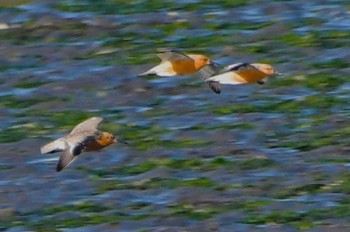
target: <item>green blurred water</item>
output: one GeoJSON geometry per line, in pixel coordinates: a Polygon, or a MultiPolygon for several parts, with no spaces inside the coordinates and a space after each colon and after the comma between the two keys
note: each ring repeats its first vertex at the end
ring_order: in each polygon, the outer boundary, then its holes
{"type": "Polygon", "coordinates": [[[346,231],[349,226],[348,178],[349,174],[348,137],[350,130],[347,122],[349,117],[349,5],[347,1],[257,1],[106,1],[49,1],[15,2],[3,1],[0,5],[0,120],[0,196],[0,231],[31,231],[312,231],[331,230],[346,231]],[[216,96],[198,76],[163,78],[156,77],[142,78],[136,76],[159,62],[155,54],[157,48],[176,48],[186,52],[202,52],[223,65],[240,62],[268,62],[285,75],[271,79],[264,85],[224,86],[222,94],[216,96]],[[105,118],[102,129],[121,135],[131,146],[116,145],[96,153],[85,153],[62,173],[55,173],[57,155],[43,156],[38,153],[41,145],[69,132],[74,125],[91,116],[101,116],[105,118]]]}

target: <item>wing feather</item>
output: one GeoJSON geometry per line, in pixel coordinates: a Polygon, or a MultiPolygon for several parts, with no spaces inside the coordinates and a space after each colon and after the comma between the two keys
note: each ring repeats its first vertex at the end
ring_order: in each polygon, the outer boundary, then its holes
{"type": "Polygon", "coordinates": [[[92,117],[82,122],[75,127],[70,133],[71,134],[75,134],[85,132],[93,132],[97,130],[97,128],[99,125],[103,120],[103,118],[99,117],[92,117]]]}
{"type": "Polygon", "coordinates": [[[72,163],[77,157],[77,156],[72,155],[67,149],[60,157],[59,161],[56,167],[56,171],[59,172],[72,163]]]}
{"type": "Polygon", "coordinates": [[[204,66],[199,70],[199,74],[202,80],[208,83],[209,87],[217,94],[220,94],[221,92],[221,84],[215,81],[209,81],[207,80],[218,73],[218,71],[217,67],[213,64],[208,64],[204,66]]]}
{"type": "Polygon", "coordinates": [[[158,51],[157,55],[162,61],[163,62],[179,60],[194,60],[185,54],[179,51],[171,49],[163,49],[158,51]]]}
{"type": "Polygon", "coordinates": [[[258,72],[262,72],[254,66],[248,63],[238,63],[236,64],[230,65],[228,66],[224,69],[226,72],[231,71],[233,71],[238,74],[244,74],[246,72],[252,72],[250,71],[258,72]]]}
{"type": "Polygon", "coordinates": [[[73,144],[69,142],[65,142],[67,143],[67,148],[61,155],[58,163],[56,167],[56,171],[59,172],[69,165],[84,151],[86,147],[86,143],[82,142],[83,143],[77,143],[73,144]]]}

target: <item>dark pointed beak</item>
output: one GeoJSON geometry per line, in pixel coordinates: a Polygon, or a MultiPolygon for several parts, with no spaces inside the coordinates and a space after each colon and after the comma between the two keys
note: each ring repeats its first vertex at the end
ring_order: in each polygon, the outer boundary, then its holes
{"type": "Polygon", "coordinates": [[[118,138],[117,141],[124,144],[129,145],[129,143],[124,140],[120,138],[118,138]]]}
{"type": "Polygon", "coordinates": [[[219,64],[221,63],[219,63],[215,61],[210,61],[210,64],[216,66],[216,67],[221,65],[219,64]]]}

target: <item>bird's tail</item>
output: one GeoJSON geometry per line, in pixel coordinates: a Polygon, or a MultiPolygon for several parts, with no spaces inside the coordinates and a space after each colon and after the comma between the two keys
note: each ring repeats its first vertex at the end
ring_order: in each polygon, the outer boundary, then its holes
{"type": "Polygon", "coordinates": [[[153,69],[153,68],[149,70],[140,74],[137,75],[139,76],[144,76],[155,75],[156,73],[153,69]]]}
{"type": "Polygon", "coordinates": [[[65,150],[66,149],[66,145],[65,141],[61,138],[47,144],[42,147],[41,148],[41,154],[46,154],[53,153],[65,150]]]}

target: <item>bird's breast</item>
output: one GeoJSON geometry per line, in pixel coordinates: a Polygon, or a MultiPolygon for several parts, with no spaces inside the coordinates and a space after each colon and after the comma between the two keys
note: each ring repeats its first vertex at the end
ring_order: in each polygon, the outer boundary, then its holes
{"type": "Polygon", "coordinates": [[[195,66],[194,61],[188,60],[176,60],[171,62],[172,66],[172,67],[177,74],[180,75],[185,75],[193,73],[197,71],[197,70],[195,66]]]}
{"type": "Polygon", "coordinates": [[[243,79],[245,83],[254,83],[264,78],[268,75],[258,70],[246,70],[242,72],[237,72],[238,75],[243,79]]]}
{"type": "Polygon", "coordinates": [[[90,151],[94,151],[102,149],[104,146],[100,144],[96,141],[94,141],[90,142],[90,143],[86,145],[85,151],[89,152],[90,151]]]}

